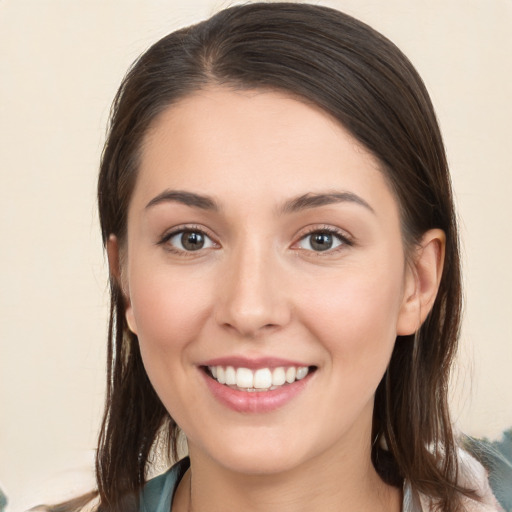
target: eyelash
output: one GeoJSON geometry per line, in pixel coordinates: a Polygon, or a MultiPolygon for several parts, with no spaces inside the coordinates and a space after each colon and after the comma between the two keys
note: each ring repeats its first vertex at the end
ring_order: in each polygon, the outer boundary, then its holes
{"type": "Polygon", "coordinates": [[[165,246],[165,249],[169,252],[177,254],[184,257],[193,256],[195,252],[199,253],[204,248],[201,248],[196,251],[185,250],[178,248],[168,242],[174,237],[188,232],[191,233],[198,233],[209,239],[213,246],[220,246],[209,233],[202,227],[194,225],[186,225],[177,227],[171,231],[164,234],[157,243],[157,245],[165,246]]]}
{"type": "MultiPolygon", "coordinates": [[[[299,247],[295,249],[307,252],[317,255],[315,256],[331,255],[343,249],[354,245],[353,240],[340,230],[329,226],[320,227],[312,227],[307,230],[306,233],[302,234],[298,241],[293,244],[295,246],[309,237],[318,234],[325,234],[333,236],[341,243],[333,249],[327,249],[324,251],[316,251],[299,247]]],[[[192,225],[190,226],[181,226],[177,227],[171,231],[164,234],[156,244],[166,246],[165,249],[170,252],[183,256],[193,256],[195,252],[199,253],[204,248],[201,248],[196,251],[186,250],[178,248],[168,242],[175,236],[182,235],[187,232],[194,233],[198,233],[210,240],[213,246],[220,246],[214,239],[203,227],[192,225]]],[[[208,246],[206,249],[212,248],[208,246]]]]}
{"type": "Polygon", "coordinates": [[[340,243],[337,247],[323,251],[317,251],[298,248],[298,250],[303,250],[311,253],[317,256],[324,256],[332,255],[346,248],[354,245],[354,241],[344,232],[331,226],[324,226],[322,227],[312,227],[307,230],[294,245],[296,245],[312,235],[319,234],[327,234],[337,238],[340,243]]]}

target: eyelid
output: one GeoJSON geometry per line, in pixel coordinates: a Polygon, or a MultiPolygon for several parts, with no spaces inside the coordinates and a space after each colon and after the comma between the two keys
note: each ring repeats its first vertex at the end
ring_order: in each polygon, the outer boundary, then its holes
{"type": "Polygon", "coordinates": [[[300,250],[318,255],[331,255],[347,247],[350,247],[354,245],[354,238],[344,230],[330,225],[317,225],[308,227],[297,235],[296,240],[292,246],[295,250],[300,250]],[[328,249],[324,251],[315,251],[298,247],[296,246],[307,237],[316,233],[327,233],[336,237],[341,241],[340,245],[332,249],[328,249]]]}
{"type": "MultiPolygon", "coordinates": [[[[198,232],[210,239],[213,244],[214,248],[220,247],[216,236],[208,229],[206,227],[194,224],[182,224],[168,229],[161,235],[155,245],[166,245],[173,237],[185,232],[198,232]]],[[[196,251],[187,251],[171,245],[166,248],[168,251],[186,255],[193,255],[202,252],[203,248],[196,251]]],[[[213,247],[208,247],[204,249],[210,249],[213,247]]]]}
{"type": "MultiPolygon", "coordinates": [[[[330,225],[313,225],[305,228],[295,237],[295,241],[290,248],[316,254],[317,255],[331,255],[348,246],[349,247],[354,245],[354,238],[344,230],[330,225]],[[315,251],[310,249],[306,249],[296,246],[305,238],[316,233],[327,233],[336,237],[341,243],[333,249],[328,249],[324,251],[315,251]]],[[[203,249],[220,248],[221,246],[216,237],[209,229],[204,226],[193,224],[181,224],[168,229],[159,238],[156,244],[164,246],[174,237],[184,232],[198,232],[202,234],[212,242],[213,246],[199,249],[196,251],[187,251],[171,245],[167,249],[168,251],[189,256],[203,252],[203,249]]]]}

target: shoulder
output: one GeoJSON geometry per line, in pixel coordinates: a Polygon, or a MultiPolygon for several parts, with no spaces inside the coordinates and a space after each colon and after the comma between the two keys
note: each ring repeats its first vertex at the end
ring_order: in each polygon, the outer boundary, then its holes
{"type": "Polygon", "coordinates": [[[148,481],[141,492],[140,501],[140,512],[169,512],[171,508],[172,499],[177,486],[190,464],[188,457],[181,460],[174,465],[166,472],[148,481]]]}
{"type": "Polygon", "coordinates": [[[99,498],[97,495],[96,497],[89,501],[84,507],[80,509],[80,512],[96,512],[99,505],[99,498]]]}
{"type": "MultiPolygon", "coordinates": [[[[489,484],[488,474],[484,467],[475,459],[465,451],[459,449],[459,485],[475,490],[479,497],[479,501],[464,497],[463,502],[465,512],[503,512],[493,493],[489,484]]],[[[404,485],[404,495],[403,512],[432,512],[431,500],[426,496],[414,490],[407,481],[404,485]]]]}
{"type": "Polygon", "coordinates": [[[459,449],[460,471],[460,481],[461,485],[474,489],[482,501],[480,503],[467,499],[467,510],[476,512],[499,511],[503,510],[498,503],[491,489],[489,482],[489,476],[486,469],[474,458],[464,450],[459,449]]]}

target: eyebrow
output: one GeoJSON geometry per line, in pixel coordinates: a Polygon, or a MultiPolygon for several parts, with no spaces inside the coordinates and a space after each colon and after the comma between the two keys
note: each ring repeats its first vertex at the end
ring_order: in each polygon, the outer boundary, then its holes
{"type": "Polygon", "coordinates": [[[286,202],[281,209],[281,213],[292,213],[311,208],[315,208],[328,205],[347,202],[359,205],[365,208],[375,214],[374,210],[362,197],[350,192],[330,192],[328,193],[308,193],[287,201],[286,202]]]}
{"type": "MultiPolygon", "coordinates": [[[[288,214],[298,212],[306,209],[315,208],[338,203],[353,203],[362,206],[371,212],[375,214],[374,210],[366,201],[356,194],[349,192],[331,192],[327,193],[308,193],[286,201],[283,206],[279,209],[279,213],[284,214],[288,214]]],[[[186,191],[174,190],[165,190],[152,199],[145,207],[147,209],[159,204],[167,202],[177,202],[188,206],[216,212],[221,211],[217,202],[209,196],[186,191]]]]}
{"type": "Polygon", "coordinates": [[[219,211],[220,209],[215,200],[208,196],[186,191],[165,190],[150,201],[145,208],[147,209],[159,204],[167,202],[177,202],[192,207],[213,211],[219,211]]]}

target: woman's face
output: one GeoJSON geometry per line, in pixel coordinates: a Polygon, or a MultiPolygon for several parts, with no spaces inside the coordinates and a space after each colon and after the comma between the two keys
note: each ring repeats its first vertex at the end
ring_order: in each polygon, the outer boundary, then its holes
{"type": "Polygon", "coordinates": [[[131,329],[137,334],[146,370],[160,399],[186,435],[192,456],[202,457],[233,470],[254,474],[286,471],[320,456],[357,456],[369,449],[374,393],[386,369],[402,319],[404,306],[413,279],[405,264],[397,203],[376,161],[338,123],[317,108],[276,92],[236,91],[225,88],[212,88],[195,93],[167,109],[157,120],[145,139],[139,174],[128,213],[128,231],[122,272],[127,301],[126,315],[131,329]]]}

